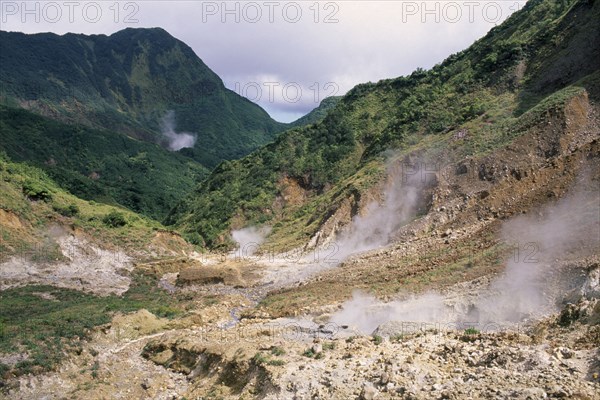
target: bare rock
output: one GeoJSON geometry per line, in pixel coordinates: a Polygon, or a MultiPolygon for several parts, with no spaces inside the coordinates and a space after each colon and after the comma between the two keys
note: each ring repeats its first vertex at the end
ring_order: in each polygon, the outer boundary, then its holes
{"type": "Polygon", "coordinates": [[[372,400],[376,399],[379,393],[379,391],[370,383],[365,383],[359,397],[360,400],[372,400]]]}

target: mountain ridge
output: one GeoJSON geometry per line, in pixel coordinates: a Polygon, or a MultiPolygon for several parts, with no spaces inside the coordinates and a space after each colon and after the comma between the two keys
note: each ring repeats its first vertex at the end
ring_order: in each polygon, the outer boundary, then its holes
{"type": "Polygon", "coordinates": [[[198,139],[194,148],[188,149],[183,153],[210,168],[227,159],[237,158],[274,139],[287,125],[275,121],[260,107],[225,87],[222,81],[194,52],[188,45],[175,38],[161,28],[128,28],[109,35],[57,34],[43,33],[31,35],[0,30],[0,43],[2,47],[0,77],[0,100],[7,105],[27,108],[37,113],[69,123],[80,123],[95,128],[108,129],[144,140],[164,144],[160,124],[168,111],[174,111],[178,129],[197,134],[198,139]]]}
{"type": "Polygon", "coordinates": [[[284,249],[306,245],[331,215],[351,198],[359,199],[383,178],[385,162],[382,156],[389,148],[406,155],[420,149],[450,146],[443,142],[461,130],[469,131],[471,137],[456,155],[466,156],[493,150],[494,146],[504,145],[512,139],[503,132],[507,130],[517,136],[521,125],[544,111],[533,106],[546,103],[546,107],[569,96],[569,85],[586,88],[592,101],[598,101],[598,66],[587,55],[599,54],[600,31],[596,23],[600,13],[598,2],[572,1],[557,3],[545,0],[535,0],[465,50],[451,56],[428,71],[418,69],[409,76],[358,85],[349,91],[319,124],[287,131],[272,143],[239,160],[222,164],[185,200],[172,211],[166,222],[182,229],[197,241],[212,246],[231,246],[227,239],[229,230],[253,224],[273,224],[271,241],[284,249]],[[568,76],[535,86],[549,67],[559,70],[561,65],[567,65],[568,76]],[[580,66],[564,62],[569,52],[583,52],[584,56],[577,57],[580,66]],[[290,201],[288,192],[302,192],[301,201],[290,201]]]}
{"type": "Polygon", "coordinates": [[[325,98],[320,102],[318,106],[305,115],[290,123],[290,127],[301,127],[307,125],[316,123],[322,121],[325,117],[328,111],[334,108],[335,106],[343,96],[330,96],[325,98]]]}

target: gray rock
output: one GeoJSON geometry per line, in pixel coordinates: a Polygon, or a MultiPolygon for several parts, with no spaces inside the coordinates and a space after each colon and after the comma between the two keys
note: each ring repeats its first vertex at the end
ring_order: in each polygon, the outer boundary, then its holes
{"type": "Polygon", "coordinates": [[[371,336],[377,335],[385,338],[389,338],[400,335],[410,332],[414,332],[414,324],[411,324],[404,321],[388,321],[378,326],[376,330],[372,332],[371,336]]]}
{"type": "Polygon", "coordinates": [[[379,391],[370,383],[365,383],[359,397],[360,400],[372,400],[376,399],[379,393],[379,391]]]}
{"type": "Polygon", "coordinates": [[[584,283],[583,292],[584,296],[589,299],[595,299],[600,298],[600,268],[595,268],[589,272],[586,282],[584,283]]]}
{"type": "Polygon", "coordinates": [[[521,398],[525,400],[538,400],[545,399],[547,398],[547,394],[543,389],[539,388],[528,388],[523,390],[521,394],[522,395],[517,398],[521,398]]]}

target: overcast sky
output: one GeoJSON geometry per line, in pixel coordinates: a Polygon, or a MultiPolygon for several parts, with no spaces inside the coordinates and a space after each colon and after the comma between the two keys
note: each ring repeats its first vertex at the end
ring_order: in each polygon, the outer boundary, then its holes
{"type": "Polygon", "coordinates": [[[274,1],[100,1],[14,1],[0,0],[0,28],[7,31],[101,34],[110,34],[127,27],[161,27],[192,47],[198,56],[224,80],[226,86],[260,104],[276,120],[288,122],[306,114],[328,95],[343,94],[359,83],[406,75],[418,67],[429,68],[453,53],[464,49],[524,5],[526,1],[369,1],[274,1]]]}

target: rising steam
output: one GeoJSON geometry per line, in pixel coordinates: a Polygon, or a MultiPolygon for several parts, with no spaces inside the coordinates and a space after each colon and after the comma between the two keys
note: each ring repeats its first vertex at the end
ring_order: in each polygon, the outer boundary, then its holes
{"type": "Polygon", "coordinates": [[[361,332],[369,334],[382,324],[391,321],[429,322],[433,321],[440,322],[440,321],[447,322],[447,314],[443,296],[435,293],[429,293],[404,301],[399,301],[384,303],[372,296],[358,291],[353,294],[353,298],[345,303],[342,310],[333,315],[329,321],[339,326],[344,325],[349,325],[361,332]]]}
{"type": "Polygon", "coordinates": [[[469,300],[447,297],[434,293],[428,293],[405,301],[381,302],[369,295],[355,293],[352,300],[345,303],[342,310],[332,316],[331,322],[341,325],[350,325],[369,335],[380,324],[390,321],[417,322],[435,324],[451,323],[455,326],[463,323],[476,324],[480,326],[511,324],[533,317],[540,317],[556,310],[564,295],[577,284],[564,277],[569,268],[559,268],[559,262],[567,262],[573,255],[581,257],[600,248],[600,217],[598,211],[600,196],[597,188],[585,189],[584,184],[579,184],[577,189],[557,202],[529,215],[514,218],[503,225],[502,240],[516,249],[506,261],[506,268],[503,274],[492,282],[488,289],[469,300]]]}
{"type": "Polygon", "coordinates": [[[259,227],[251,226],[241,229],[232,231],[231,236],[238,246],[239,255],[242,257],[251,256],[260,250],[260,246],[265,240],[267,235],[271,232],[271,228],[268,226],[259,227]]]}
{"type": "Polygon", "coordinates": [[[324,271],[335,267],[352,255],[381,247],[390,243],[398,230],[416,217],[423,199],[422,192],[431,182],[435,175],[421,171],[418,167],[419,163],[411,164],[404,163],[400,164],[389,162],[387,169],[388,178],[382,201],[369,204],[361,215],[356,215],[348,226],[336,236],[335,241],[327,244],[303,257],[294,252],[283,255],[283,264],[277,268],[271,268],[271,272],[266,274],[264,280],[278,286],[283,286],[306,279],[324,271]]]}
{"type": "Polygon", "coordinates": [[[402,164],[398,165],[389,165],[387,169],[388,181],[382,203],[373,202],[367,206],[363,215],[356,215],[349,227],[336,238],[337,251],[335,255],[337,260],[342,261],[351,255],[378,248],[389,244],[398,229],[416,217],[419,203],[419,193],[427,184],[428,176],[422,175],[420,170],[413,165],[402,164]]]}
{"type": "Polygon", "coordinates": [[[175,131],[176,124],[175,123],[175,114],[172,110],[167,112],[167,113],[162,120],[160,126],[162,135],[168,142],[168,148],[172,151],[177,151],[183,148],[189,148],[194,147],[197,139],[197,135],[192,133],[182,132],[179,133],[175,131]]]}
{"type": "Polygon", "coordinates": [[[480,299],[475,316],[481,323],[496,322],[517,322],[525,318],[554,311],[561,296],[566,289],[556,261],[571,259],[573,255],[583,256],[592,249],[600,249],[600,218],[598,212],[600,196],[597,190],[587,190],[581,185],[574,192],[566,196],[556,203],[545,207],[537,214],[514,218],[503,226],[502,237],[505,243],[512,244],[515,250],[508,259],[504,274],[491,284],[491,295],[480,299]]]}

